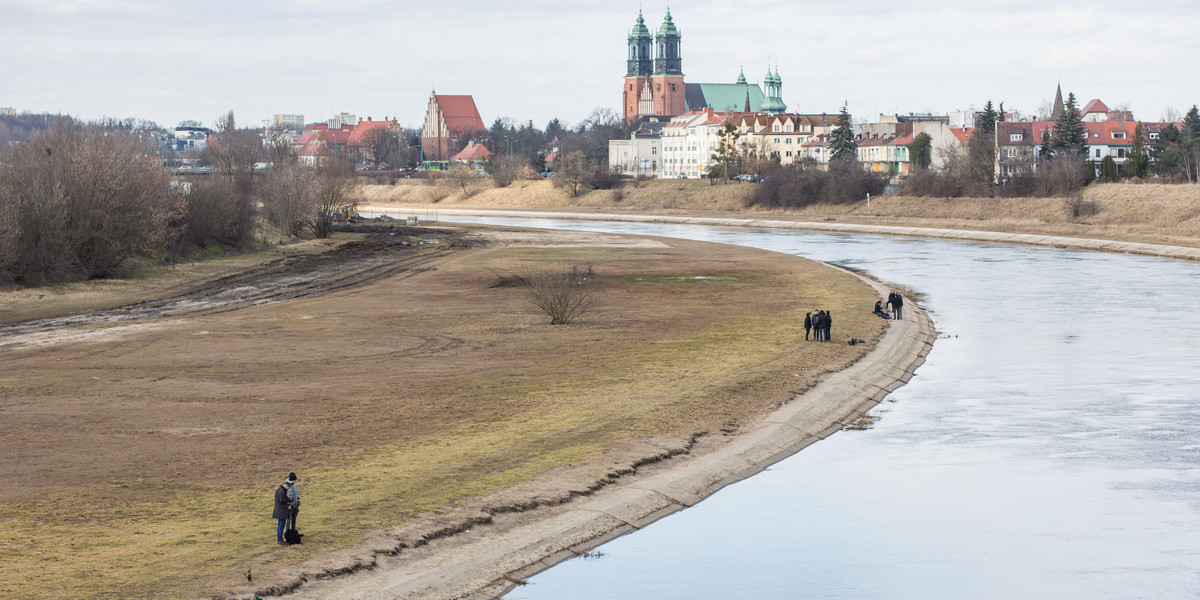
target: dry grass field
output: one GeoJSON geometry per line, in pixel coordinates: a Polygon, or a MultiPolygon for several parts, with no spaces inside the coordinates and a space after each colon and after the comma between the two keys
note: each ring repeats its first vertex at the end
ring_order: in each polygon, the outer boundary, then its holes
{"type": "Polygon", "coordinates": [[[368,185],[359,187],[364,204],[398,204],[511,208],[589,210],[670,214],[720,214],[769,215],[773,218],[931,227],[1102,238],[1200,247],[1200,186],[1152,184],[1103,184],[1086,187],[1083,198],[1096,206],[1096,213],[1075,219],[1068,215],[1062,198],[930,198],[884,196],[852,205],[819,205],[789,210],[764,210],[745,207],[745,197],[755,188],[753,183],[732,183],[713,186],[703,180],[662,180],[642,183],[636,188],[630,184],[619,190],[596,190],[573,199],[547,181],[520,181],[507,188],[491,188],[481,179],[474,194],[468,197],[442,184],[413,180],[401,180],[395,185],[368,185]]]}
{"type": "Polygon", "coordinates": [[[832,308],[835,338],[879,339],[885,323],[869,313],[874,290],[850,276],[795,257],[696,242],[565,233],[448,228],[341,235],[339,248],[316,244],[184,266],[126,282],[73,284],[47,291],[0,291],[0,347],[5,363],[0,383],[0,598],[174,598],[223,596],[286,582],[300,564],[353,547],[376,532],[462,507],[530,500],[504,491],[535,480],[537,494],[565,494],[643,457],[654,448],[682,445],[700,433],[717,439],[792,397],[823,373],[844,367],[872,346],[805,343],[800,323],[806,309],[832,308]],[[602,303],[571,325],[550,326],[518,287],[499,285],[501,274],[544,263],[593,265],[608,283],[602,303]],[[304,545],[283,548],[273,543],[272,492],[289,470],[302,476],[304,545]]]}

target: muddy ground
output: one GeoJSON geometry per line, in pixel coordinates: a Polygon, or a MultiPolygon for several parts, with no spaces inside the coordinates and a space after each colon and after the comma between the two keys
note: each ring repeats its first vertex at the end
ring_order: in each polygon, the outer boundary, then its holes
{"type": "Polygon", "coordinates": [[[0,597],[179,598],[285,588],[314,563],[336,572],[389,527],[434,532],[448,510],[512,511],[585,492],[640,463],[714,444],[805,388],[822,373],[841,368],[863,353],[863,346],[805,344],[799,321],[811,307],[841,310],[835,337],[878,338],[883,323],[865,311],[876,299],[867,286],[815,263],[755,250],[684,241],[587,234],[448,228],[407,229],[387,224],[330,253],[286,258],[197,283],[189,290],[130,304],[4,326],[0,333],[0,419],[0,597]],[[608,281],[604,301],[572,325],[552,326],[504,276],[544,264],[592,264],[608,281]],[[304,544],[293,549],[274,546],[269,494],[287,471],[302,473],[304,544]]]}

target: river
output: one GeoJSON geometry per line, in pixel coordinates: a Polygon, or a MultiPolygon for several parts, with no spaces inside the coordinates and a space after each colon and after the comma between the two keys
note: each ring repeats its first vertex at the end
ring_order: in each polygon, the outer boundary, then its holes
{"type": "Polygon", "coordinates": [[[752,246],[846,266],[916,291],[938,327],[939,339],[915,378],[873,411],[879,421],[869,430],[842,432],[692,507],[597,549],[601,556],[571,560],[536,576],[506,596],[506,600],[672,598],[703,599],[889,598],[1191,598],[1200,595],[1200,263],[1139,256],[937,240],[679,225],[456,217],[454,221],[665,236],[752,246]]]}

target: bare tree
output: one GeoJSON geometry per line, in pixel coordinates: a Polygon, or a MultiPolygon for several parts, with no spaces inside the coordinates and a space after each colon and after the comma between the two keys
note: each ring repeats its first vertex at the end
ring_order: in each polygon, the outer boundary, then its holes
{"type": "Polygon", "coordinates": [[[532,176],[533,172],[526,159],[519,156],[500,156],[494,160],[491,169],[493,183],[498,187],[506,187],[514,181],[526,179],[532,176]]]}
{"type": "Polygon", "coordinates": [[[295,132],[290,128],[277,125],[266,130],[263,142],[264,149],[267,161],[277,168],[295,164],[298,159],[297,154],[291,143],[295,132]]]}
{"type": "Polygon", "coordinates": [[[368,131],[364,137],[366,155],[365,157],[378,171],[382,164],[397,164],[399,138],[396,133],[389,128],[378,128],[368,131]]]}
{"type": "Polygon", "coordinates": [[[258,192],[266,219],[277,228],[284,237],[297,237],[310,222],[314,204],[315,174],[312,169],[298,165],[290,165],[273,169],[265,178],[258,192]]]}
{"type": "Polygon", "coordinates": [[[332,233],[334,225],[342,208],[354,203],[351,196],[353,188],[352,182],[353,174],[352,168],[347,162],[334,160],[317,169],[314,180],[310,187],[312,195],[312,204],[309,225],[314,235],[319,238],[326,238],[332,233]]]}
{"type": "Polygon", "coordinates": [[[478,177],[472,169],[461,163],[456,163],[446,172],[447,176],[446,181],[451,185],[460,189],[466,199],[471,197],[476,191],[478,177]]]}
{"type": "Polygon", "coordinates": [[[139,138],[126,132],[106,130],[99,127],[78,128],[68,117],[58,120],[50,130],[34,136],[29,143],[7,149],[0,159],[0,270],[13,280],[34,282],[114,276],[127,258],[166,247],[169,224],[182,209],[178,197],[169,192],[159,163],[144,154],[139,138]]]}
{"type": "Polygon", "coordinates": [[[205,150],[206,158],[220,176],[232,182],[242,191],[248,191],[252,188],[258,163],[264,158],[264,148],[258,129],[237,129],[233,110],[217,120],[215,127],[216,133],[209,137],[205,150]]]}
{"type": "Polygon", "coordinates": [[[598,301],[602,287],[602,280],[590,265],[585,268],[575,265],[569,267],[554,265],[528,269],[521,279],[525,286],[533,303],[551,318],[550,324],[568,324],[592,308],[598,301]]]}
{"type": "Polygon", "coordinates": [[[554,186],[563,187],[570,193],[572,198],[578,197],[585,182],[591,172],[586,162],[583,152],[579,151],[571,151],[560,157],[555,163],[554,178],[554,186]]]}

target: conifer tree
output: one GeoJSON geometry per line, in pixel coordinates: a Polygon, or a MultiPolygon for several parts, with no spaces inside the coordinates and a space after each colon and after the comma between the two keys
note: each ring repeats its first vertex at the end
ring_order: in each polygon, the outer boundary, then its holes
{"type": "Polygon", "coordinates": [[[990,98],[985,105],[984,109],[976,117],[974,125],[976,129],[975,134],[984,133],[991,133],[995,131],[995,124],[997,119],[997,115],[990,98]]]}
{"type": "Polygon", "coordinates": [[[1086,155],[1087,149],[1086,129],[1083,124],[1082,117],[1073,92],[1070,92],[1067,99],[1065,109],[1056,121],[1053,136],[1051,143],[1055,155],[1061,157],[1075,157],[1082,160],[1086,155]]]}
{"type": "Polygon", "coordinates": [[[857,145],[855,141],[851,119],[845,103],[839,115],[834,128],[830,135],[830,149],[831,161],[846,160],[856,160],[857,145]]]}
{"type": "Polygon", "coordinates": [[[1043,129],[1041,144],[1039,151],[1039,161],[1047,161],[1052,159],[1054,155],[1054,151],[1051,141],[1051,134],[1049,129],[1043,129]]]}
{"type": "Polygon", "coordinates": [[[1200,139],[1200,108],[1194,105],[1186,114],[1183,120],[1183,134],[1186,139],[1191,140],[1200,139]]]}
{"type": "Polygon", "coordinates": [[[1123,166],[1122,175],[1130,177],[1144,177],[1148,172],[1150,160],[1149,153],[1146,144],[1146,140],[1143,125],[1139,123],[1136,128],[1128,157],[1123,166]]]}

